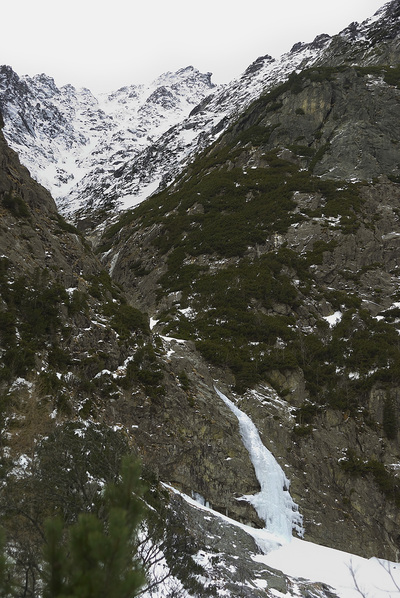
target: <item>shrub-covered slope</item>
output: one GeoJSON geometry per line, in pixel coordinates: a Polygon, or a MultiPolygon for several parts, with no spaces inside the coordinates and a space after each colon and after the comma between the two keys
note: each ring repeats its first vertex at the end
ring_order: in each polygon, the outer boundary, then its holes
{"type": "Polygon", "coordinates": [[[124,216],[104,233],[99,250],[111,266],[113,278],[157,320],[157,331],[192,342],[206,362],[225,371],[233,391],[241,394],[259,384],[271,384],[293,407],[294,420],[284,434],[268,421],[272,409],[248,403],[268,437],[277,443],[281,456],[293,466],[300,503],[309,516],[308,534],[322,542],[327,532],[334,546],[356,546],[362,536],[363,550],[372,553],[378,542],[396,552],[399,492],[395,465],[398,452],[398,401],[400,352],[398,340],[398,217],[400,190],[398,184],[399,94],[396,64],[377,68],[345,67],[313,68],[291,76],[287,82],[262,96],[167,189],[124,216]],[[319,513],[324,526],[320,529],[315,513],[319,513]],[[337,525],[338,511],[342,514],[341,525],[337,525]]]}
{"type": "MultiPolygon", "coordinates": [[[[0,354],[1,460],[0,525],[4,530],[16,586],[16,596],[40,597],[45,520],[58,514],[67,526],[74,523],[81,512],[103,515],[102,488],[117,477],[122,456],[132,453],[140,457],[147,490],[145,500],[149,505],[138,553],[151,585],[163,582],[163,596],[187,589],[194,595],[214,595],[217,587],[242,585],[244,577],[224,576],[223,567],[211,578],[193,558],[205,544],[198,533],[185,525],[188,515],[177,499],[171,500],[159,484],[160,479],[186,490],[215,496],[214,506],[235,517],[261,524],[251,506],[235,501],[235,496],[258,488],[247,452],[239,440],[238,424],[220,400],[211,413],[209,406],[215,394],[208,370],[190,347],[173,348],[173,341],[151,336],[147,315],[128,303],[120,287],[114,284],[80,234],[60,217],[48,192],[34,181],[7,145],[0,131],[0,354]],[[228,458],[233,460],[227,468],[221,467],[228,458]],[[207,582],[197,580],[205,574],[207,582]]],[[[286,578],[258,565],[246,564],[246,580],[260,570],[286,588],[286,578]]],[[[239,546],[236,556],[259,552],[251,537],[242,550],[239,546]]]]}
{"type": "MultiPolygon", "coordinates": [[[[35,183],[0,137],[0,318],[2,439],[2,511],[11,551],[17,546],[19,572],[34,596],[44,517],[57,511],[73,521],[79,508],[96,504],[103,484],[115,477],[122,453],[138,452],[154,491],[151,499],[169,522],[166,530],[156,530],[177,576],[197,595],[205,595],[227,585],[198,586],[196,562],[186,556],[221,543],[198,514],[192,518],[178,497],[171,498],[172,510],[160,510],[169,501],[156,482],[162,480],[242,522],[263,525],[251,505],[239,498],[259,492],[259,484],[240,438],[237,420],[216,394],[214,385],[234,399],[256,424],[265,446],[269,447],[291,480],[291,493],[302,514],[306,539],[367,556],[398,558],[400,513],[399,460],[399,256],[398,75],[397,30],[399,1],[386,6],[387,25],[366,36],[365,46],[351,42],[351,28],[328,47],[342,43],[346,62],[357,47],[359,61],[349,66],[332,61],[292,75],[286,82],[261,96],[163,192],[156,195],[105,229],[95,255],[80,233],[59,217],[49,193],[35,183]]],[[[238,567],[233,592],[260,595],[259,590],[244,588],[253,574],[247,556],[245,566],[238,567]]],[[[279,574],[269,587],[286,591],[285,581],[279,574]]],[[[213,571],[225,578],[216,559],[213,571]]],[[[257,552],[251,541],[245,555],[257,552]]]]}

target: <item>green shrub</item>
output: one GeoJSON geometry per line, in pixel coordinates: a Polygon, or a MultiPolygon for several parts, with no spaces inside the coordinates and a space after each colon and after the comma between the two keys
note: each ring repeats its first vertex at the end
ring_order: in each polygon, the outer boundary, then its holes
{"type": "Polygon", "coordinates": [[[6,193],[3,197],[2,202],[3,206],[16,218],[26,219],[30,219],[31,215],[28,207],[26,203],[20,196],[13,193],[6,193]]]}
{"type": "Polygon", "coordinates": [[[295,438],[303,438],[308,437],[312,435],[312,426],[310,425],[296,424],[293,428],[292,433],[295,438]]]}
{"type": "MultiPolygon", "coordinates": [[[[330,147],[330,143],[326,143],[317,150],[309,164],[308,169],[313,174],[316,164],[321,161],[324,155],[329,151],[330,147]]],[[[318,138],[317,135],[316,138],[318,138]]]]}
{"type": "Polygon", "coordinates": [[[93,513],[82,512],[75,523],[69,527],[59,518],[46,522],[46,540],[44,554],[44,598],[66,596],[106,596],[113,598],[124,596],[136,596],[145,579],[137,554],[138,538],[138,527],[143,515],[143,502],[141,498],[144,490],[140,480],[140,469],[132,459],[125,458],[122,463],[120,480],[116,483],[107,485],[103,497],[103,511],[100,516],[93,513]]]}
{"type": "Polygon", "coordinates": [[[185,371],[183,370],[178,374],[178,378],[181,386],[185,391],[188,391],[190,388],[190,381],[185,371]]]}
{"type": "Polygon", "coordinates": [[[313,403],[303,403],[300,407],[295,409],[295,421],[300,425],[307,425],[311,423],[316,415],[321,411],[321,407],[313,403]]]}
{"type": "Polygon", "coordinates": [[[391,398],[386,398],[384,402],[383,409],[383,427],[386,437],[390,440],[395,440],[397,436],[398,426],[397,416],[395,404],[394,400],[391,398]]]}
{"type": "Polygon", "coordinates": [[[59,228],[59,229],[54,230],[55,234],[59,234],[65,232],[81,236],[81,234],[79,230],[74,226],[66,221],[60,214],[56,214],[57,224],[59,228]]]}
{"type": "Polygon", "coordinates": [[[120,293],[115,286],[112,281],[108,273],[103,269],[99,274],[93,275],[87,278],[90,284],[88,290],[89,294],[95,298],[100,300],[104,298],[108,298],[110,296],[116,299],[120,297],[120,293]]]}
{"type": "Polygon", "coordinates": [[[141,332],[147,334],[150,332],[148,320],[147,316],[139,310],[128,304],[124,304],[116,306],[115,304],[109,304],[110,309],[114,312],[111,319],[111,325],[123,340],[124,339],[128,338],[131,334],[141,332]]]}
{"type": "Polygon", "coordinates": [[[62,381],[60,379],[55,372],[50,370],[51,371],[44,371],[40,372],[38,380],[39,388],[42,395],[54,395],[58,393],[61,389],[63,385],[62,381]]]}
{"type": "Polygon", "coordinates": [[[137,384],[141,385],[149,396],[154,398],[165,395],[165,390],[162,384],[164,374],[159,361],[151,344],[146,344],[138,348],[131,361],[127,364],[125,376],[121,383],[123,387],[127,389],[132,387],[132,385],[137,384]]]}
{"type": "Polygon", "coordinates": [[[313,245],[312,251],[307,253],[307,263],[311,265],[311,264],[322,265],[323,261],[323,254],[326,252],[332,252],[335,247],[339,244],[333,240],[329,242],[322,240],[316,240],[313,245]]]}
{"type": "Polygon", "coordinates": [[[87,293],[74,289],[72,295],[68,297],[67,303],[68,313],[71,317],[80,313],[87,314],[89,309],[88,298],[87,293]]]}
{"type": "Polygon", "coordinates": [[[71,365],[71,360],[70,356],[67,352],[57,345],[54,345],[51,349],[48,354],[48,362],[49,366],[60,371],[64,371],[67,367],[71,365]]]}
{"type": "MultiPolygon", "coordinates": [[[[295,154],[301,157],[311,157],[315,154],[316,150],[313,148],[305,145],[297,144],[293,144],[288,146],[288,150],[289,149],[295,154]]],[[[297,112],[297,110],[296,109],[296,113],[301,114],[297,112]]],[[[304,114],[304,111],[301,112],[304,114]]]]}

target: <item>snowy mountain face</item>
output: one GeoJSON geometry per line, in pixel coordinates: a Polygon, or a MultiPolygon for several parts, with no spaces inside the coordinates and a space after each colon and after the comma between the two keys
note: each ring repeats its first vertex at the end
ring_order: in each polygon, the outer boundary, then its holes
{"type": "Polygon", "coordinates": [[[56,200],[70,212],[74,211],[75,197],[83,193],[82,202],[91,204],[90,183],[82,183],[82,179],[90,173],[89,181],[95,180],[107,188],[106,197],[115,195],[115,187],[109,181],[117,181],[121,173],[121,167],[129,157],[138,155],[174,124],[184,119],[189,113],[213,88],[210,74],[202,74],[191,67],[172,73],[165,73],[148,86],[143,85],[124,87],[108,95],[102,95],[97,98],[87,89],[76,90],[71,84],[57,89],[53,79],[44,75],[19,78],[10,67],[2,67],[0,71],[0,105],[5,121],[5,134],[13,148],[17,150],[23,163],[28,166],[35,178],[51,191],[56,200]]]}
{"type": "Polygon", "coordinates": [[[212,85],[210,73],[202,74],[192,67],[162,75],[149,86],[133,85],[96,98],[88,89],[76,90],[71,84],[58,89],[52,78],[43,75],[19,77],[10,67],[0,67],[0,105],[5,121],[4,133],[11,146],[15,149],[36,180],[50,190],[62,212],[75,219],[94,215],[96,211],[111,212],[132,207],[160,188],[171,182],[187,163],[191,156],[211,143],[229,124],[239,112],[267,88],[286,78],[295,69],[310,65],[316,60],[322,47],[330,42],[329,36],[322,36],[318,41],[295,50],[277,60],[267,56],[257,59],[236,82],[219,87],[212,85]]]}
{"type": "Polygon", "coordinates": [[[63,213],[77,221],[86,218],[88,226],[119,210],[130,208],[173,180],[193,156],[215,140],[220,133],[227,128],[240,112],[262,93],[283,81],[292,73],[316,65],[330,66],[355,62],[366,65],[386,63],[398,31],[398,4],[391,2],[362,24],[354,23],[334,37],[322,34],[311,43],[299,43],[277,60],[267,56],[258,58],[238,79],[227,85],[213,86],[210,73],[202,74],[191,66],[173,73],[164,73],[149,86],[132,85],[96,98],[88,89],[77,90],[69,85],[58,89],[51,78],[44,75],[20,78],[8,67],[2,67],[0,73],[0,107],[4,114],[6,138],[36,179],[51,191],[63,213]],[[381,46],[386,50],[377,55],[373,48],[378,36],[382,37],[381,46]]]}

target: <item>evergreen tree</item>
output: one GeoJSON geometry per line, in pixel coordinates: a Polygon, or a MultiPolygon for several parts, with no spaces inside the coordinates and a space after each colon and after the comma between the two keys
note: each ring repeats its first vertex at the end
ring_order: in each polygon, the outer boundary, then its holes
{"type": "Polygon", "coordinates": [[[14,595],[13,592],[13,587],[10,578],[10,568],[7,562],[7,558],[5,554],[4,547],[5,543],[4,538],[4,534],[2,530],[0,530],[0,596],[3,598],[10,598],[14,595]]]}
{"type": "Polygon", "coordinates": [[[396,409],[394,401],[392,398],[386,398],[383,407],[383,425],[384,431],[388,439],[392,440],[396,439],[397,435],[397,422],[396,409]]]}
{"type": "Polygon", "coordinates": [[[140,469],[136,461],[126,457],[122,462],[120,479],[117,483],[108,485],[104,493],[104,518],[91,513],[81,514],[76,523],[66,529],[60,519],[49,520],[46,525],[45,574],[44,598],[133,598],[145,581],[143,572],[137,556],[137,534],[143,511],[142,493],[143,489],[140,479],[140,469]]]}

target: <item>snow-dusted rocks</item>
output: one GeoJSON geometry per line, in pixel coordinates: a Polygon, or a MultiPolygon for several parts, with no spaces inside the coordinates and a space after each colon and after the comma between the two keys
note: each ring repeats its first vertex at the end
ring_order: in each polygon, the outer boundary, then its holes
{"type": "MultiPolygon", "coordinates": [[[[181,69],[174,73],[164,73],[150,85],[130,85],[114,92],[96,97],[86,88],[78,90],[69,84],[58,89],[52,78],[44,75],[18,77],[10,67],[0,67],[0,108],[4,114],[5,124],[4,134],[34,177],[51,191],[63,213],[77,219],[104,209],[108,212],[132,207],[173,180],[195,153],[201,150],[214,140],[238,114],[265,90],[286,79],[293,70],[312,64],[318,57],[321,47],[302,43],[299,48],[284,55],[277,61],[269,56],[259,57],[238,79],[227,85],[215,86],[211,80],[211,73],[203,74],[191,66],[181,69]]],[[[330,44],[328,35],[323,43],[330,44]]]]}
{"type": "MultiPolygon", "coordinates": [[[[164,73],[150,85],[134,85],[122,88],[113,93],[100,95],[97,99],[87,88],[78,90],[69,84],[58,89],[52,78],[43,75],[19,77],[10,67],[0,67],[0,106],[5,122],[4,132],[10,143],[36,179],[49,189],[65,212],[70,213],[87,204],[93,208],[93,195],[100,194],[103,201],[117,200],[121,194],[118,189],[125,162],[147,148],[173,125],[187,116],[190,112],[213,88],[210,73],[202,74],[191,66],[172,73],[164,73]]],[[[125,185],[124,194],[133,194],[125,185]]]]}
{"type": "Polygon", "coordinates": [[[96,97],[87,89],[78,90],[69,84],[58,89],[53,79],[43,74],[32,77],[20,77],[9,67],[0,67],[0,109],[4,114],[6,138],[36,179],[50,190],[64,214],[78,220],[90,216],[91,222],[97,222],[116,211],[132,207],[173,180],[196,153],[212,142],[236,116],[264,91],[285,80],[292,73],[314,65],[331,66],[348,63],[385,64],[392,52],[399,26],[399,3],[390,2],[362,24],[353,23],[336,36],[321,34],[311,43],[299,43],[277,60],[267,55],[256,59],[239,78],[226,85],[216,86],[211,82],[211,73],[201,73],[191,66],[163,74],[149,85],[129,85],[111,93],[96,97]],[[374,43],[379,35],[383,44],[379,56],[374,54],[374,43]]]}

